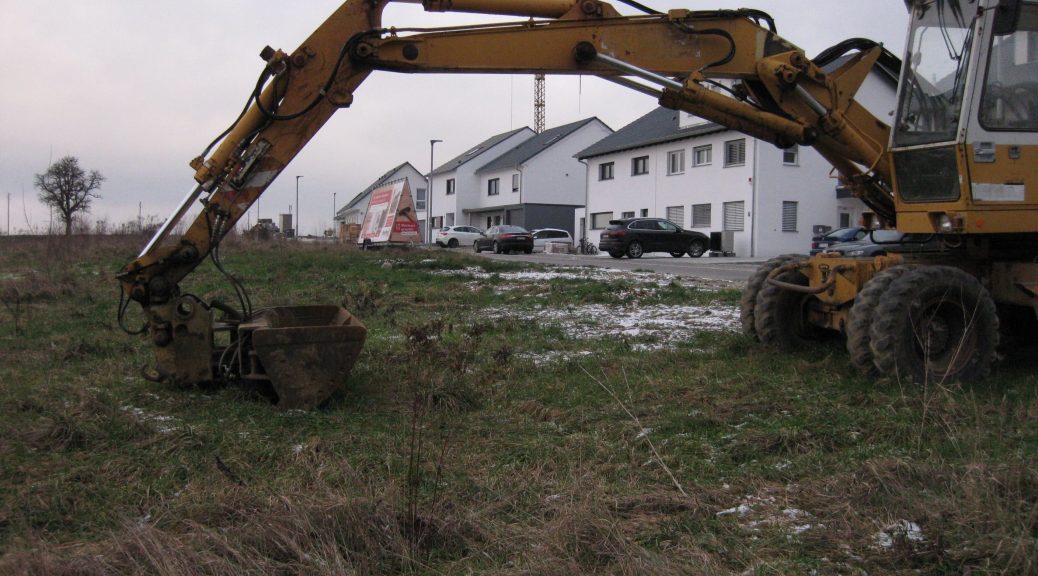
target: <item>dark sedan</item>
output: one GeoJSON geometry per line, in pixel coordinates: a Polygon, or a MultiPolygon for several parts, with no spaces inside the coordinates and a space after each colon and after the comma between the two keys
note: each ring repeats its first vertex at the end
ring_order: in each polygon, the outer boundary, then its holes
{"type": "Polygon", "coordinates": [[[533,253],[533,234],[521,227],[510,225],[498,225],[490,228],[473,242],[474,252],[479,253],[486,249],[498,254],[514,251],[521,251],[527,254],[533,253]]]}
{"type": "Polygon", "coordinates": [[[698,232],[686,230],[668,220],[657,218],[629,218],[617,220],[611,220],[607,229],[600,234],[599,249],[608,252],[613,258],[620,258],[626,255],[630,258],[640,258],[645,252],[668,252],[674,257],[680,257],[687,253],[690,257],[700,257],[706,252],[709,245],[709,238],[704,234],[698,232]]]}
{"type": "Polygon", "coordinates": [[[940,238],[931,234],[908,234],[899,232],[895,230],[873,230],[859,240],[840,243],[826,250],[827,253],[836,253],[850,257],[869,257],[885,255],[891,253],[935,252],[943,249],[943,244],[940,238]]]}
{"type": "Polygon", "coordinates": [[[868,234],[869,230],[862,227],[848,227],[846,228],[840,228],[812,238],[812,242],[810,254],[815,254],[819,252],[825,251],[835,245],[845,242],[857,241],[865,238],[868,234]]]}

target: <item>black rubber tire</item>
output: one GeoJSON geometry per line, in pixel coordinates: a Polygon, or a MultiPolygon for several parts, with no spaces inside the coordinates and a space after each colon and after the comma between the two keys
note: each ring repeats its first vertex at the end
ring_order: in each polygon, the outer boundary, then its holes
{"type": "Polygon", "coordinates": [[[633,241],[628,244],[626,254],[629,258],[634,259],[640,258],[644,252],[641,242],[637,241],[633,241]]]}
{"type": "Polygon", "coordinates": [[[892,283],[908,272],[915,269],[913,265],[901,265],[882,270],[869,280],[858,294],[849,313],[846,329],[846,345],[852,364],[863,373],[870,376],[877,376],[880,372],[874,363],[870,342],[870,329],[875,317],[875,309],[883,299],[886,292],[892,283]]]}
{"type": "Polygon", "coordinates": [[[456,238],[452,238],[448,240],[447,247],[450,248],[456,248],[459,246],[459,242],[456,238]]]}
{"type": "Polygon", "coordinates": [[[905,274],[891,284],[875,311],[875,317],[870,328],[871,348],[875,364],[881,375],[904,381],[913,381],[919,384],[955,381],[966,383],[981,379],[988,374],[995,359],[999,336],[999,323],[995,305],[989,293],[976,278],[958,268],[935,265],[920,267],[905,274]]]}
{"type": "Polygon", "coordinates": [[[478,241],[474,242],[473,243],[473,249],[476,254],[483,252],[479,245],[478,241]]]}
{"type": "Polygon", "coordinates": [[[706,250],[706,245],[704,241],[700,240],[693,240],[690,244],[689,248],[687,252],[690,257],[694,258],[698,258],[705,254],[706,250]]]}
{"type": "MultiPolygon", "coordinates": [[[[806,322],[806,305],[814,296],[792,291],[769,284],[765,282],[757,295],[754,311],[754,324],[757,337],[763,345],[782,350],[795,350],[803,347],[810,341],[816,339],[819,330],[806,322]]],[[[805,286],[809,284],[808,278],[798,270],[787,270],[773,277],[780,282],[805,286]]]]}
{"type": "Polygon", "coordinates": [[[532,254],[533,250],[532,248],[527,248],[529,249],[525,249],[522,251],[526,254],[532,254]]]}
{"type": "Polygon", "coordinates": [[[624,253],[619,251],[610,251],[609,254],[612,258],[621,259],[624,255],[624,253]]]}
{"type": "Polygon", "coordinates": [[[748,281],[743,290],[740,302],[740,318],[743,334],[755,338],[757,337],[755,325],[755,309],[757,297],[768,275],[774,270],[780,266],[791,261],[806,259],[806,255],[786,254],[768,260],[758,268],[748,281]]]}
{"type": "Polygon", "coordinates": [[[495,241],[493,244],[493,252],[496,254],[502,254],[502,251],[499,244],[495,241]]]}
{"type": "Polygon", "coordinates": [[[685,252],[670,252],[670,254],[672,257],[679,258],[684,256],[685,254],[685,252]]]}

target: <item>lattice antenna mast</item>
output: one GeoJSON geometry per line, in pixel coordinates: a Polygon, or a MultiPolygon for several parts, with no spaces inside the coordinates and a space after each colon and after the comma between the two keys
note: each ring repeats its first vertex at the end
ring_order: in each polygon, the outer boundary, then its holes
{"type": "Polygon", "coordinates": [[[535,74],[535,81],[534,108],[535,115],[534,122],[534,130],[537,134],[543,132],[545,128],[545,74],[535,74]]]}

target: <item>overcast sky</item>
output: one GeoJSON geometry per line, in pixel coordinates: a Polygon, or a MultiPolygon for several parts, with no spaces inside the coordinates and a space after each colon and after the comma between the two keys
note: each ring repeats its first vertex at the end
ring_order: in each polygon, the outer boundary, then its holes
{"type": "MultiPolygon", "coordinates": [[[[59,0],[0,0],[0,51],[7,55],[0,63],[0,231],[7,232],[9,193],[11,232],[48,225],[49,211],[37,202],[32,177],[65,154],[79,157],[82,168],[100,170],[107,178],[90,216],[118,223],[144,215],[165,218],[194,183],[188,162],[236,117],[263,65],[257,55],[266,44],[291,52],[342,2],[327,0],[292,2],[261,0],[59,0]]],[[[337,113],[250,210],[249,220],[274,217],[295,203],[295,175],[300,175],[301,232],[315,235],[332,224],[333,198],[339,208],[389,168],[408,160],[422,172],[429,170],[429,139],[441,139],[435,151],[437,165],[493,134],[533,124],[533,79],[524,75],[472,76],[375,73],[357,90],[353,107],[337,113]]],[[[903,0],[641,0],[657,10],[753,7],[773,14],[780,34],[812,55],[848,37],[866,37],[882,42],[896,55],[902,53],[907,16],[903,0]]],[[[546,114],[548,128],[595,115],[616,130],[656,107],[655,100],[593,77],[548,76],[546,114]]],[[[385,10],[384,26],[435,26],[477,21],[470,15],[426,14],[419,5],[399,4],[385,10]]],[[[616,2],[621,13],[634,14],[633,10],[616,2]]],[[[492,16],[478,21],[501,21],[509,18],[492,16]]]]}

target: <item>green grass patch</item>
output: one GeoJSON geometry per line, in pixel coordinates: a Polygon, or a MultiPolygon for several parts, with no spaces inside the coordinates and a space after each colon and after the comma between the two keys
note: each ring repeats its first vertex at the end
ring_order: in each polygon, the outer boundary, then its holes
{"type": "MultiPolygon", "coordinates": [[[[245,282],[256,306],[340,302],[364,321],[370,332],[365,350],[342,390],[315,412],[279,411],[257,391],[238,385],[187,389],[148,383],[137,375],[152,356],[148,341],[125,335],[116,323],[116,270],[132,259],[140,240],[88,238],[69,245],[52,238],[3,239],[0,249],[0,573],[258,574],[281,573],[549,574],[1034,573],[1038,565],[1038,399],[1033,354],[1009,355],[990,380],[965,387],[908,387],[855,374],[838,340],[786,355],[767,351],[732,330],[704,329],[676,342],[609,334],[585,338],[559,322],[532,316],[539,309],[634,309],[689,305],[722,312],[738,305],[738,290],[709,291],[680,282],[536,276],[551,268],[490,260],[451,251],[355,251],[341,246],[225,245],[225,266],[245,282]]],[[[183,282],[184,291],[233,303],[233,293],[222,276],[207,263],[183,282]]],[[[127,323],[141,322],[134,304],[127,323]]]]}

